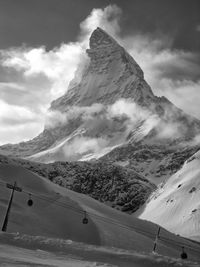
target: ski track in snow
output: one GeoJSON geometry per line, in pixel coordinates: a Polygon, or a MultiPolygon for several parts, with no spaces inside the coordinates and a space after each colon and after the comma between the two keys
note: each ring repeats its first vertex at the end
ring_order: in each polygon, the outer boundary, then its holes
{"type": "MultiPolygon", "coordinates": [[[[73,244],[72,248],[64,253],[63,252],[51,251],[36,249],[29,249],[2,244],[0,244],[0,266],[3,267],[23,267],[27,266],[48,267],[114,267],[169,267],[171,266],[176,267],[180,266],[185,267],[197,267],[200,265],[197,263],[193,263],[189,261],[183,261],[179,259],[175,259],[164,256],[159,255],[147,254],[142,254],[135,252],[121,251],[113,249],[103,248],[95,248],[90,247],[89,249],[83,247],[82,250],[76,248],[76,244],[73,244]]],[[[31,243],[28,245],[31,246],[31,243]]]]}

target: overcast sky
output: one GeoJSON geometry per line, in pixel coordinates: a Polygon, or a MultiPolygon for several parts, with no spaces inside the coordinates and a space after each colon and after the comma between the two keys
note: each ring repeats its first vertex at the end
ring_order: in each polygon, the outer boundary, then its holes
{"type": "Polygon", "coordinates": [[[0,0],[0,144],[13,143],[32,138],[44,128],[45,115],[51,101],[65,93],[69,82],[72,78],[77,66],[84,55],[84,51],[88,44],[88,39],[92,31],[99,26],[116,38],[118,42],[126,48],[143,69],[147,81],[156,95],[164,95],[185,111],[200,119],[200,4],[200,0],[117,0],[113,1],[101,0],[0,0]]]}

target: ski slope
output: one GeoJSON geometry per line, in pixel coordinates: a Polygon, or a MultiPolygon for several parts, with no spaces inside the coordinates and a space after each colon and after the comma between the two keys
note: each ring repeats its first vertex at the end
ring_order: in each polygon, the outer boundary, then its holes
{"type": "Polygon", "coordinates": [[[169,266],[195,267],[199,266],[199,262],[185,261],[180,259],[164,256],[158,254],[142,253],[113,248],[101,247],[74,242],[70,240],[47,238],[36,236],[37,237],[15,234],[0,234],[0,266],[4,267],[7,266],[11,267],[22,266],[35,266],[40,267],[44,266],[70,267],[114,267],[118,266],[125,267],[171,267],[169,266]]]}
{"type": "MultiPolygon", "coordinates": [[[[82,194],[77,193],[58,186],[47,180],[21,167],[8,164],[0,164],[0,224],[2,225],[10,193],[10,189],[6,188],[5,181],[13,184],[15,180],[19,186],[23,188],[23,192],[15,192],[13,203],[8,226],[8,232],[23,234],[30,236],[41,236],[48,239],[50,238],[66,240],[71,240],[74,242],[79,242],[96,246],[112,247],[135,251],[140,253],[151,253],[153,246],[158,226],[150,222],[141,220],[120,212],[82,194]],[[31,208],[26,204],[31,191],[34,204],[31,208]],[[87,225],[82,224],[84,212],[86,210],[89,221],[87,225]]],[[[183,239],[168,232],[162,229],[157,252],[163,255],[179,258],[181,251],[181,246],[184,245],[191,260],[200,261],[200,246],[190,241],[183,239]]],[[[36,242],[35,248],[39,247],[36,242]]],[[[0,245],[3,242],[1,237],[0,245]]],[[[32,243],[27,241],[26,248],[28,243],[32,243]]]]}

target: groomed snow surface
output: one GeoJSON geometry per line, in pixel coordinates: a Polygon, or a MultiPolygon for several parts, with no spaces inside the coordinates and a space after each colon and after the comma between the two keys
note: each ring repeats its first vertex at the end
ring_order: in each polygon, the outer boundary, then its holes
{"type": "Polygon", "coordinates": [[[0,164],[0,224],[2,226],[11,190],[6,187],[5,183],[12,183],[16,182],[23,190],[22,192],[15,192],[7,232],[0,234],[0,266],[86,266],[146,266],[200,266],[196,262],[200,262],[200,246],[197,244],[174,235],[161,228],[161,237],[158,243],[157,251],[161,256],[152,254],[152,250],[158,226],[150,222],[140,220],[111,208],[85,195],[76,193],[61,187],[21,167],[9,164],[0,164]],[[184,245],[188,255],[188,260],[192,261],[193,263],[180,260],[181,246],[184,245]],[[32,207],[27,206],[27,201],[31,192],[34,203],[32,207]],[[89,223],[85,225],[81,223],[84,216],[86,210],[89,223]]]}
{"type": "Polygon", "coordinates": [[[18,266],[22,267],[29,266],[45,267],[49,266],[66,267],[107,267],[117,266],[128,267],[161,267],[175,266],[196,267],[200,265],[197,262],[185,261],[178,259],[151,253],[140,253],[133,251],[128,251],[120,249],[104,247],[98,247],[81,243],[74,242],[70,240],[66,240],[47,238],[37,236],[35,237],[25,235],[21,236],[17,234],[0,234],[1,241],[0,248],[0,266],[7,266],[11,267],[18,266]]]}

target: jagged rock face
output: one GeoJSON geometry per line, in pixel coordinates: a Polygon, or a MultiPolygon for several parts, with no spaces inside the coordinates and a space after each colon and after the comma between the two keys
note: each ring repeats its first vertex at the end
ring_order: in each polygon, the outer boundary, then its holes
{"type": "Polygon", "coordinates": [[[89,63],[82,75],[82,78],[79,84],[72,88],[62,97],[52,102],[51,109],[54,109],[64,111],[67,105],[72,105],[89,106],[94,103],[112,104],[113,103],[120,98],[131,98],[139,102],[143,97],[143,102],[149,98],[155,98],[148,84],[144,81],[143,72],[139,66],[129,54],[111,37],[98,27],[92,34],[90,40],[90,47],[87,51],[89,58],[89,63]]]}
{"type": "MultiPolygon", "coordinates": [[[[106,154],[108,155],[102,159],[124,165],[137,171],[150,178],[157,176],[168,177],[171,173],[171,169],[167,170],[163,175],[163,168],[160,167],[165,163],[159,163],[161,155],[165,155],[166,148],[170,150],[169,155],[167,155],[167,164],[174,160],[174,154],[179,149],[179,145],[191,139],[200,132],[200,122],[196,119],[186,114],[175,106],[165,97],[158,97],[154,95],[150,87],[145,81],[143,72],[139,66],[135,61],[114,39],[101,29],[97,28],[92,34],[90,38],[90,47],[87,51],[88,59],[85,63],[83,68],[77,70],[78,75],[75,74],[75,77],[70,84],[66,94],[58,99],[52,102],[50,112],[57,112],[64,115],[67,119],[63,122],[50,127],[46,124],[44,132],[37,137],[30,141],[21,143],[17,145],[7,145],[0,147],[0,153],[20,157],[28,157],[32,160],[42,162],[69,161],[99,159],[106,154]],[[125,110],[120,112],[120,105],[114,106],[119,100],[123,100],[125,104],[125,110]],[[149,149],[156,157],[150,158],[145,163],[146,158],[145,154],[149,149]],[[140,155],[145,164],[138,162],[133,158],[136,154],[140,155]],[[163,137],[163,127],[166,133],[172,127],[170,137],[163,137]],[[149,165],[148,172],[142,171],[149,165]],[[142,109],[143,116],[138,115],[142,109]],[[116,114],[112,114],[114,108],[116,114]],[[90,110],[88,114],[85,110],[90,110]],[[135,104],[136,108],[132,109],[135,104]],[[175,132],[173,128],[177,128],[175,132]]],[[[175,163],[177,169],[183,164],[183,160],[177,159],[175,163]]],[[[185,155],[191,156],[191,151],[189,148],[185,155]]]]}
{"type": "MultiPolygon", "coordinates": [[[[110,36],[106,32],[99,28],[97,28],[92,34],[90,38],[90,49],[86,50],[89,57],[89,61],[83,70],[81,78],[77,83],[76,78],[72,81],[66,94],[60,98],[52,102],[51,110],[57,110],[64,112],[73,106],[90,106],[95,103],[100,103],[106,105],[110,105],[121,99],[130,99],[135,103],[166,121],[172,123],[181,122],[179,132],[182,132],[184,136],[193,137],[200,129],[200,122],[197,120],[186,114],[175,106],[165,97],[158,97],[154,95],[150,87],[145,81],[143,72],[139,66],[131,56],[110,36]]],[[[160,131],[159,126],[157,131],[160,131]]]]}

